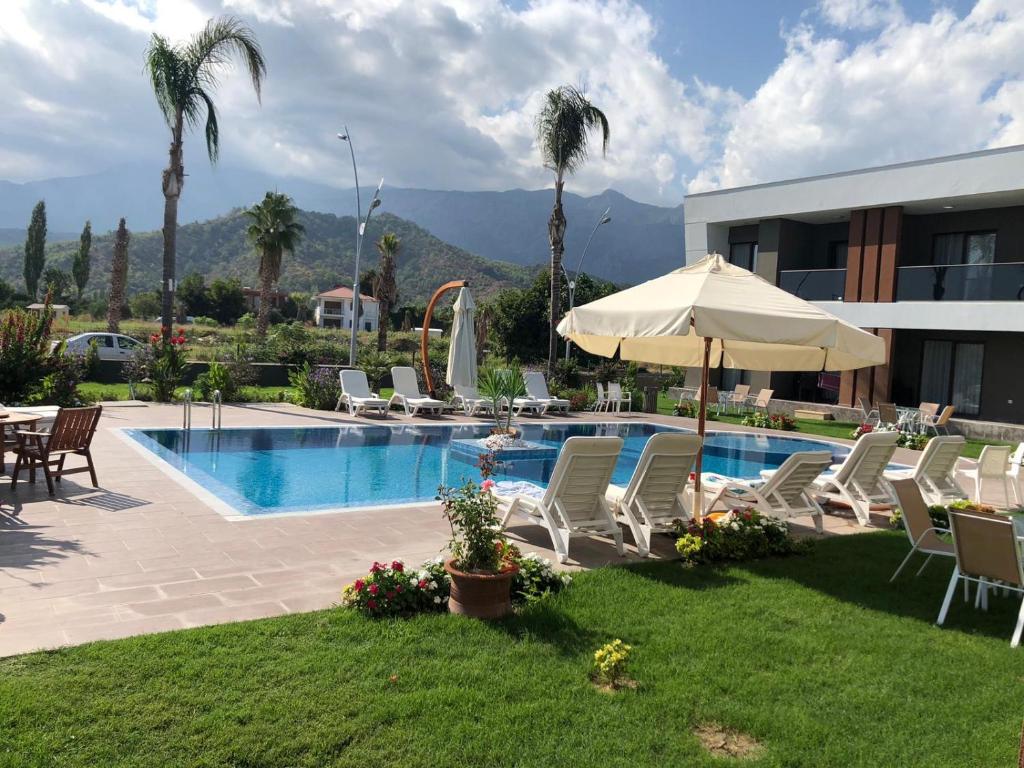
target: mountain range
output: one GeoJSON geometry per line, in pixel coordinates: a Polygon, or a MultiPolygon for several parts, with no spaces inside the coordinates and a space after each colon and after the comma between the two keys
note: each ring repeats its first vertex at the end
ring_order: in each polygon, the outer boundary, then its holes
{"type": "MultiPolygon", "coordinates": [[[[533,267],[548,262],[547,222],[553,198],[552,190],[444,191],[384,186],[381,210],[409,221],[455,247],[490,260],[533,267]]],[[[95,233],[112,230],[122,215],[136,233],[162,227],[163,202],[159,166],[126,165],[96,174],[22,183],[0,181],[0,244],[21,242],[34,203],[46,199],[51,241],[79,232],[86,218],[92,221],[95,233]]],[[[670,208],[640,203],[610,189],[587,198],[568,192],[562,198],[567,221],[565,267],[574,271],[591,231],[605,209],[610,208],[611,222],[599,228],[587,253],[584,271],[618,283],[635,283],[659,275],[684,264],[682,205],[670,208]]],[[[179,209],[179,224],[215,219],[231,210],[253,204],[267,189],[288,193],[300,208],[312,212],[353,214],[355,206],[355,189],[225,167],[211,168],[205,159],[186,166],[187,177],[179,209]]],[[[373,191],[362,189],[363,210],[373,191]]]]}
{"type": "MultiPolygon", "coordinates": [[[[425,303],[440,284],[450,279],[467,278],[475,296],[483,299],[506,287],[524,287],[532,281],[537,269],[482,258],[444,242],[417,225],[386,212],[372,219],[366,233],[360,267],[361,272],[377,265],[380,259],[373,245],[385,231],[395,233],[402,240],[398,258],[399,304],[425,303]]],[[[289,291],[317,292],[344,283],[351,285],[354,262],[355,217],[303,211],[297,216],[307,233],[294,252],[283,259],[279,288],[289,291]]],[[[212,220],[181,225],[177,238],[177,271],[179,278],[196,271],[209,281],[219,277],[237,277],[246,286],[257,287],[258,259],[245,234],[248,219],[239,209],[212,220]]],[[[128,290],[130,294],[159,287],[162,261],[162,232],[132,232],[129,250],[128,290]]],[[[109,233],[93,237],[92,271],[87,292],[104,292],[109,285],[113,235],[109,233]]],[[[17,286],[22,286],[23,247],[20,243],[0,247],[0,277],[17,286]]],[[[72,257],[79,245],[77,240],[47,243],[46,265],[70,271],[72,257]]]]}

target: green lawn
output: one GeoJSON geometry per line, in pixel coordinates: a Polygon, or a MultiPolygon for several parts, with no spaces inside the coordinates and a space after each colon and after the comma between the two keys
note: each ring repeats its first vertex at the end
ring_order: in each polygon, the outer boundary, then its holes
{"type": "MultiPolygon", "coordinates": [[[[78,389],[80,394],[90,400],[126,400],[130,397],[128,383],[106,384],[86,381],[79,384],[78,389]]],[[[282,397],[286,398],[290,387],[275,386],[259,387],[253,386],[244,388],[251,402],[278,402],[282,397]]],[[[177,397],[183,396],[185,387],[179,387],[177,391],[177,397]]]]}
{"type": "MultiPolygon", "coordinates": [[[[796,419],[797,432],[804,434],[832,438],[850,439],[852,431],[860,424],[845,422],[810,420],[796,419]]],[[[985,445],[1007,445],[1007,443],[968,439],[962,456],[969,458],[976,459],[985,445]]],[[[659,394],[658,411],[662,414],[671,415],[676,403],[663,392],[659,394]]],[[[708,428],[713,429],[714,422],[740,424],[742,420],[741,416],[733,414],[723,414],[715,417],[708,428]]]]}
{"type": "Polygon", "coordinates": [[[925,766],[929,768],[1015,765],[1024,685],[1024,651],[1008,644],[1018,601],[994,596],[987,614],[955,601],[946,629],[933,626],[951,566],[947,560],[930,566],[923,577],[890,585],[886,579],[908,546],[902,533],[882,532],[824,540],[810,556],[718,569],[685,569],[676,562],[607,568],[580,575],[569,590],[501,623],[487,624],[443,614],[406,621],[374,621],[336,610],[116,641],[0,661],[0,762],[5,766],[430,766],[723,766],[730,762],[706,757],[690,729],[711,720],[754,736],[766,749],[750,766],[925,766]],[[640,687],[613,694],[598,691],[587,681],[593,650],[616,637],[634,646],[631,674],[640,687]]]}

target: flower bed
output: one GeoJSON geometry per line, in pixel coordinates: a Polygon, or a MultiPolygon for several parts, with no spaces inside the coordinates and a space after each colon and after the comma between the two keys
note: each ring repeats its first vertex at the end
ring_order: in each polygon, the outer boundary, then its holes
{"type": "Polygon", "coordinates": [[[745,416],[741,422],[744,426],[748,426],[785,431],[796,431],[796,422],[790,416],[783,414],[771,414],[755,412],[745,416]]]}
{"type": "Polygon", "coordinates": [[[806,552],[811,545],[810,540],[799,540],[792,537],[785,522],[762,514],[753,509],[746,509],[708,515],[699,523],[693,521],[677,522],[676,530],[677,536],[676,549],[686,564],[701,564],[730,561],[742,561],[771,556],[784,556],[806,552]]]}
{"type": "Polygon", "coordinates": [[[857,439],[863,435],[873,432],[899,432],[896,446],[913,450],[923,450],[930,438],[926,435],[901,431],[897,424],[887,423],[881,423],[876,426],[868,423],[863,423],[854,430],[851,434],[852,439],[857,439]]]}

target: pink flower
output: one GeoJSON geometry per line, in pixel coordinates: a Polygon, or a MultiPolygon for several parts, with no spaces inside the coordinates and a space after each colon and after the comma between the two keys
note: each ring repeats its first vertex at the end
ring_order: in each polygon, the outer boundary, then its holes
{"type": "Polygon", "coordinates": [[[353,587],[356,592],[361,592],[364,587],[364,580],[358,579],[353,583],[353,587]]]}
{"type": "Polygon", "coordinates": [[[404,571],[404,564],[400,561],[396,560],[391,563],[392,570],[400,573],[404,571]]]}
{"type": "Polygon", "coordinates": [[[417,587],[420,589],[426,589],[427,585],[427,581],[422,579],[418,582],[417,587]]]}
{"type": "Polygon", "coordinates": [[[383,570],[383,566],[375,560],[370,568],[370,573],[378,573],[383,570]]]}
{"type": "Polygon", "coordinates": [[[400,584],[396,586],[396,592],[400,594],[403,590],[403,586],[400,584]]]}
{"type": "Polygon", "coordinates": [[[494,481],[490,479],[487,479],[482,482],[481,487],[483,491],[488,491],[496,485],[494,481]]]}
{"type": "Polygon", "coordinates": [[[377,595],[379,591],[379,586],[376,584],[371,584],[369,587],[369,591],[371,595],[377,595]]]}

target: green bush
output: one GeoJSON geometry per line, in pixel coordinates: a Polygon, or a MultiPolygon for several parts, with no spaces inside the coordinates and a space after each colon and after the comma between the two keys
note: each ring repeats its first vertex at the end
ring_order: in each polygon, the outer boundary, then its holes
{"type": "MultiPolygon", "coordinates": [[[[42,389],[44,378],[50,371],[56,357],[49,354],[49,340],[53,316],[52,311],[48,306],[42,313],[34,313],[19,309],[7,310],[0,321],[0,403],[12,405],[24,402],[42,389]]],[[[59,344],[53,355],[60,355],[63,349],[59,344]]]]}
{"type": "Polygon", "coordinates": [[[210,317],[204,316],[198,316],[193,319],[194,325],[205,327],[217,327],[218,325],[217,321],[210,317]]]}
{"type": "Polygon", "coordinates": [[[581,389],[567,389],[559,391],[559,396],[570,401],[570,410],[575,412],[591,410],[596,402],[596,392],[592,390],[579,388],[581,389]]]}
{"type": "Polygon", "coordinates": [[[83,360],[83,375],[86,380],[95,380],[98,378],[100,369],[100,358],[97,340],[93,339],[89,344],[83,360]]]}
{"type": "Polygon", "coordinates": [[[686,564],[703,564],[730,561],[742,561],[772,556],[783,556],[807,552],[812,545],[809,539],[798,540],[791,536],[784,521],[764,515],[753,509],[731,511],[722,515],[707,516],[700,523],[693,521],[677,521],[676,528],[677,538],[676,549],[686,564]]]}
{"type": "Polygon", "coordinates": [[[795,431],[797,428],[795,421],[787,415],[783,414],[770,414],[759,412],[754,412],[747,415],[743,418],[741,423],[746,426],[787,431],[795,431]]]}
{"type": "Polygon", "coordinates": [[[77,389],[78,385],[82,380],[85,367],[83,355],[65,355],[62,343],[54,351],[50,358],[49,372],[43,377],[41,389],[33,399],[33,402],[68,407],[74,407],[82,404],[82,400],[78,395],[77,389]]]}
{"type": "Polygon", "coordinates": [[[310,408],[324,410],[333,410],[336,406],[340,393],[340,380],[336,369],[321,367],[313,367],[306,361],[298,370],[289,373],[289,383],[294,390],[293,395],[293,401],[298,405],[310,408]]]}
{"type": "Polygon", "coordinates": [[[367,350],[358,357],[358,367],[366,373],[370,389],[378,392],[384,378],[390,374],[390,370],[393,364],[393,357],[388,353],[375,350],[367,350]]]}
{"type": "Polygon", "coordinates": [[[238,388],[232,377],[230,367],[218,362],[210,362],[207,371],[199,375],[193,384],[193,388],[197,400],[212,401],[215,391],[220,391],[222,401],[236,401],[236,397],[238,388]]]}

